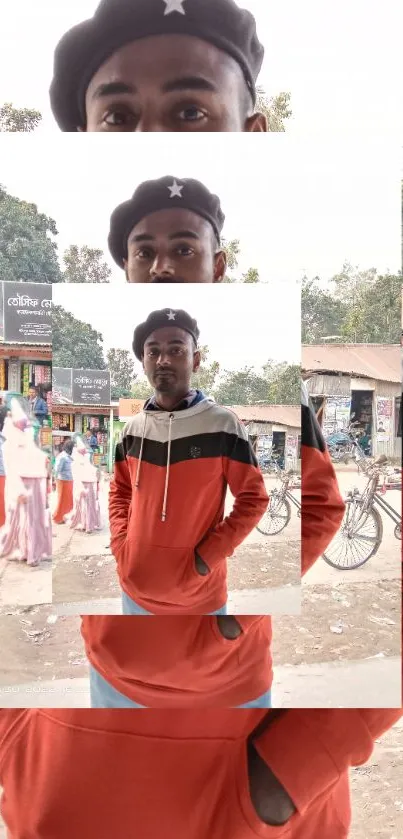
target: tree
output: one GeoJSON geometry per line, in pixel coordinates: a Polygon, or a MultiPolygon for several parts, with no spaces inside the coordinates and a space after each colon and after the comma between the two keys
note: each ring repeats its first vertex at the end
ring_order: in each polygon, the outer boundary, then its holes
{"type": "Polygon", "coordinates": [[[110,349],[107,354],[107,366],[111,375],[111,399],[116,400],[132,396],[132,388],[135,377],[134,370],[134,364],[131,354],[128,350],[120,349],[110,349]]]}
{"type": "Polygon", "coordinates": [[[274,97],[269,98],[262,88],[258,86],[257,91],[257,101],[256,110],[262,113],[267,117],[268,123],[268,128],[269,132],[285,132],[285,121],[292,116],[292,111],[289,106],[291,97],[290,93],[283,92],[274,97]]]}
{"type": "Polygon", "coordinates": [[[402,274],[396,275],[387,274],[375,277],[373,282],[365,285],[360,294],[360,305],[349,311],[343,325],[343,334],[346,340],[355,342],[396,344],[400,342],[401,323],[402,274]]]}
{"type": "Polygon", "coordinates": [[[79,247],[73,244],[63,255],[63,260],[65,267],[63,275],[63,281],[67,283],[108,283],[111,275],[111,270],[108,265],[103,259],[104,255],[102,249],[93,249],[86,246],[79,247]]]}
{"type": "Polygon", "coordinates": [[[267,381],[264,377],[257,374],[253,367],[245,367],[239,371],[225,371],[223,377],[218,384],[214,391],[214,397],[218,403],[226,406],[237,405],[249,405],[268,402],[268,394],[269,390],[267,381]]]}
{"type": "Polygon", "coordinates": [[[321,343],[325,336],[341,336],[342,325],[347,309],[342,300],[337,300],[329,293],[323,291],[319,285],[319,278],[309,279],[304,277],[302,283],[301,305],[302,323],[302,343],[307,344],[321,343]]]}
{"type": "Polygon", "coordinates": [[[103,352],[103,338],[101,334],[93,329],[90,324],[85,323],[77,319],[62,307],[54,305],[52,309],[52,333],[53,365],[57,367],[67,367],[98,370],[106,369],[106,365],[103,352]]]}
{"type": "Polygon", "coordinates": [[[42,116],[39,111],[32,109],[25,108],[19,109],[13,107],[12,103],[6,103],[0,107],[0,132],[13,132],[11,133],[22,132],[26,133],[34,131],[38,126],[42,120],[42,116]]]}
{"type": "Polygon", "coordinates": [[[242,282],[246,284],[259,283],[260,280],[259,275],[258,269],[254,268],[249,268],[247,272],[245,272],[247,273],[242,275],[242,282]]]}
{"type": "Polygon", "coordinates": [[[214,361],[210,364],[208,361],[209,354],[209,350],[207,346],[203,346],[199,348],[201,355],[201,365],[198,372],[192,376],[192,387],[201,390],[207,394],[205,395],[211,395],[220,370],[220,366],[218,362],[214,361]]]}
{"type": "Polygon", "coordinates": [[[268,382],[268,403],[280,405],[298,405],[300,402],[301,388],[301,367],[297,364],[290,364],[287,362],[277,362],[270,360],[263,367],[265,380],[268,382]]]}
{"type": "Polygon", "coordinates": [[[50,238],[58,235],[55,220],[39,212],[36,205],[28,203],[8,194],[6,190],[0,185],[0,275],[2,280],[43,283],[55,283],[61,281],[61,273],[57,257],[57,244],[50,238]]]}
{"type": "Polygon", "coordinates": [[[141,399],[145,401],[153,395],[153,389],[146,378],[142,378],[136,380],[133,385],[131,395],[135,399],[141,399]]]}

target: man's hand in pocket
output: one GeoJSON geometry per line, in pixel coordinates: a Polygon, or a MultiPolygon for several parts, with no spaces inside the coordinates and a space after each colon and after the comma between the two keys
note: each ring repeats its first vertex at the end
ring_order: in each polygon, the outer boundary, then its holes
{"type": "Polygon", "coordinates": [[[199,556],[197,552],[195,552],[195,563],[196,569],[199,575],[203,576],[207,576],[210,572],[209,568],[202,558],[199,556]]]}
{"type": "Polygon", "coordinates": [[[217,621],[220,632],[225,639],[230,640],[235,640],[242,634],[242,630],[240,626],[235,617],[231,616],[217,616],[217,621]]]}
{"type": "Polygon", "coordinates": [[[271,826],[281,826],[286,824],[296,811],[294,804],[283,787],[257,752],[252,743],[248,743],[248,761],[250,792],[253,805],[260,820],[264,823],[271,826]]]}

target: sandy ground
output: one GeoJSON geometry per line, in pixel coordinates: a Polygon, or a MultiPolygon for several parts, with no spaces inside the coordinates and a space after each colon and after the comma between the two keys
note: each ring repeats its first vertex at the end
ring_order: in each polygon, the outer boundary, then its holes
{"type": "MultiPolygon", "coordinates": [[[[403,724],[401,723],[392,728],[376,745],[373,755],[367,765],[351,770],[351,783],[353,814],[353,821],[349,839],[399,839],[403,834],[403,798],[401,780],[403,769],[403,724]]],[[[6,832],[0,818],[0,839],[6,839],[6,832]]]]}
{"type": "MultiPolygon", "coordinates": [[[[284,532],[275,537],[264,536],[255,528],[249,535],[228,562],[228,582],[234,612],[256,614],[272,611],[298,614],[300,606],[300,521],[294,511],[290,523],[284,532]]],[[[120,614],[120,590],[116,572],[116,563],[109,550],[109,534],[107,526],[107,493],[105,487],[101,495],[101,507],[104,526],[102,531],[91,535],[73,533],[63,526],[56,526],[53,579],[53,601],[59,614],[78,613],[84,609],[86,613],[98,613],[100,608],[105,613],[120,614]]],[[[230,512],[234,500],[228,496],[226,512],[230,512]]],[[[265,478],[268,491],[274,483],[272,478],[265,478]]]]}

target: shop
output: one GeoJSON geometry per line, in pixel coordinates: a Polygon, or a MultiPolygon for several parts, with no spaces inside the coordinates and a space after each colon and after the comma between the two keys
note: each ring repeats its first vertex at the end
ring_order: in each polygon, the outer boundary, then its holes
{"type": "Polygon", "coordinates": [[[53,432],[53,444],[54,456],[58,451],[60,445],[67,439],[79,436],[85,437],[87,430],[91,431],[97,442],[97,447],[93,449],[92,460],[95,466],[110,470],[111,466],[111,455],[113,443],[113,432],[114,418],[118,416],[118,407],[111,405],[110,394],[110,375],[109,371],[84,370],[54,367],[52,373],[53,386],[52,390],[53,400],[52,418],[53,432]]]}
{"type": "Polygon", "coordinates": [[[393,460],[401,457],[401,438],[399,432],[399,417],[401,401],[401,351],[399,345],[331,345],[303,346],[303,370],[307,378],[306,385],[325,438],[334,433],[348,429],[352,423],[362,445],[368,444],[368,449],[375,458],[382,453],[393,460]]]}
{"type": "MultiPolygon", "coordinates": [[[[51,319],[52,285],[43,284],[0,282],[0,397],[2,402],[6,402],[13,394],[27,398],[30,385],[38,387],[49,408],[49,418],[51,414],[52,360],[51,333],[51,319]]],[[[40,432],[40,441],[44,448],[50,448],[49,421],[40,432]]]]}
{"type": "Polygon", "coordinates": [[[259,461],[264,461],[275,451],[283,468],[299,470],[301,457],[301,406],[284,406],[274,405],[258,406],[231,406],[230,408],[244,424],[248,433],[251,444],[259,461]]]}

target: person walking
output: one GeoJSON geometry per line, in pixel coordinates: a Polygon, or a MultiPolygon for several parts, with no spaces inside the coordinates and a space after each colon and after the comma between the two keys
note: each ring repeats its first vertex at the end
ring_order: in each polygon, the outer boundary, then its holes
{"type": "Polygon", "coordinates": [[[101,529],[101,517],[97,490],[98,482],[98,472],[91,462],[90,455],[84,442],[81,437],[77,437],[73,448],[71,469],[73,482],[73,495],[74,505],[71,514],[65,519],[70,528],[90,534],[97,530],[101,529]]]}
{"type": "Polygon", "coordinates": [[[72,440],[68,440],[63,444],[63,448],[55,462],[55,474],[57,494],[57,505],[53,517],[53,521],[57,524],[64,524],[66,516],[70,514],[74,507],[73,494],[72,454],[74,443],[72,440]]]}

